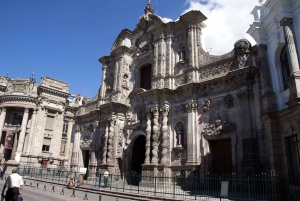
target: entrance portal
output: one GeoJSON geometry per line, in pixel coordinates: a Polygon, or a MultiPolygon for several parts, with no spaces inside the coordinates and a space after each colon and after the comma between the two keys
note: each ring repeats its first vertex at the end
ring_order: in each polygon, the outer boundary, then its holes
{"type": "Polygon", "coordinates": [[[212,159],[213,173],[216,174],[231,174],[232,172],[232,156],[231,143],[231,139],[227,139],[223,140],[216,140],[210,141],[211,146],[212,159]]]}
{"type": "Polygon", "coordinates": [[[145,159],[145,136],[139,136],[135,141],[133,146],[132,149],[132,160],[131,171],[135,171],[139,174],[140,174],[142,169],[141,165],[144,163],[145,159]]]}
{"type": "Polygon", "coordinates": [[[82,156],[83,154],[83,159],[84,167],[87,168],[88,168],[89,162],[89,150],[85,150],[81,151],[83,152],[82,156]]]}

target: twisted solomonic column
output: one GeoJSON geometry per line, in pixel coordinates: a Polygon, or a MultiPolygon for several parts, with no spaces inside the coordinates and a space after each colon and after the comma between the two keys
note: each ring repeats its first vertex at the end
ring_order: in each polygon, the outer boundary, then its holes
{"type": "Polygon", "coordinates": [[[153,117],[154,115],[153,122],[153,132],[152,141],[153,139],[152,146],[152,157],[151,164],[158,164],[158,155],[159,137],[159,125],[158,121],[159,115],[159,111],[158,106],[156,106],[150,111],[153,112],[153,117]]]}
{"type": "Polygon", "coordinates": [[[168,160],[169,146],[168,124],[167,126],[168,121],[169,105],[169,104],[166,102],[164,107],[159,110],[161,111],[163,116],[162,123],[162,142],[161,140],[162,153],[161,151],[162,157],[160,163],[161,164],[166,164],[168,160]]]}
{"type": "Polygon", "coordinates": [[[103,151],[102,160],[102,164],[106,164],[106,160],[107,156],[106,158],[107,152],[107,143],[109,128],[109,123],[107,120],[106,125],[105,132],[103,136],[103,151]]]}
{"type": "Polygon", "coordinates": [[[116,121],[115,117],[112,117],[110,120],[110,126],[108,136],[108,141],[107,156],[108,156],[107,158],[107,162],[108,164],[112,164],[114,160],[114,153],[113,155],[114,151],[114,144],[115,132],[114,130],[116,121]]]}
{"type": "Polygon", "coordinates": [[[146,112],[147,119],[146,136],[145,153],[145,160],[144,164],[150,164],[150,153],[151,137],[151,112],[152,111],[148,110],[146,112]]]}

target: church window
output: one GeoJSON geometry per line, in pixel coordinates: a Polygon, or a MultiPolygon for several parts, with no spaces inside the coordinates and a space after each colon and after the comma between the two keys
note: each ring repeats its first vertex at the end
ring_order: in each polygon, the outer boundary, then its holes
{"type": "Polygon", "coordinates": [[[151,70],[152,66],[150,64],[145,66],[140,70],[140,88],[147,89],[145,90],[150,90],[151,88],[151,77],[152,73],[151,70]]]}
{"type": "Polygon", "coordinates": [[[288,85],[287,81],[289,76],[290,76],[290,72],[288,60],[287,55],[286,46],[284,46],[281,52],[280,57],[281,66],[283,82],[284,88],[285,90],[288,89],[288,85]]]}

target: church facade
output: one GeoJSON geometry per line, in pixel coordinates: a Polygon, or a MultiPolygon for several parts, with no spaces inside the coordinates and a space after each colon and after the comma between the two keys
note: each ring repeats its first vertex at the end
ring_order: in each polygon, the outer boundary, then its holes
{"type": "Polygon", "coordinates": [[[71,168],[88,165],[91,175],[99,168],[102,172],[107,168],[114,174],[135,171],[145,176],[179,176],[209,172],[218,174],[237,173],[243,173],[252,174],[269,170],[268,162],[267,135],[264,125],[260,118],[261,92],[261,81],[256,62],[259,58],[257,47],[253,47],[246,39],[236,41],[231,52],[220,56],[209,55],[203,47],[201,38],[206,18],[200,11],[191,11],[182,15],[176,22],[166,22],[154,13],[150,1],[145,10],[145,14],[140,17],[139,23],[133,31],[126,29],[122,30],[112,47],[111,55],[104,56],[99,59],[103,66],[103,74],[101,86],[97,95],[80,107],[75,117],[74,147],[72,153],[71,168]]]}
{"type": "Polygon", "coordinates": [[[176,21],[169,22],[154,14],[150,0],[134,31],[123,29],[115,41],[110,54],[98,59],[102,66],[101,88],[93,99],[79,95],[69,95],[67,83],[47,77],[42,78],[40,84],[35,83],[35,79],[10,79],[7,75],[0,78],[0,105],[1,109],[0,122],[2,151],[4,160],[8,163],[16,156],[20,156],[20,163],[51,167],[61,166],[76,171],[83,167],[89,169],[89,177],[94,177],[97,169],[103,172],[107,169],[113,174],[120,174],[135,171],[145,176],[187,176],[207,173],[222,174],[240,173],[247,174],[269,173],[283,176],[300,177],[299,156],[299,114],[298,103],[299,85],[298,81],[299,67],[299,5],[298,1],[274,1],[268,0],[253,9],[254,21],[247,32],[256,40],[257,45],[253,46],[245,39],[237,40],[232,46],[232,51],[218,56],[212,55],[203,48],[202,39],[206,17],[199,11],[191,11],[184,14],[176,21]],[[6,134],[16,131],[18,134],[8,152],[5,147],[7,143],[6,134]],[[289,12],[275,12],[283,7],[289,12]],[[22,120],[18,119],[18,113],[22,114],[22,120]]]}

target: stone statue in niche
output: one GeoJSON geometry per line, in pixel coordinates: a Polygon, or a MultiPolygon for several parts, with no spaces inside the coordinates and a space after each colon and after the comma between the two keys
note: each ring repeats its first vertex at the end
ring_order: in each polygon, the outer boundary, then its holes
{"type": "Polygon", "coordinates": [[[203,112],[207,112],[209,110],[210,104],[210,100],[208,99],[204,101],[203,104],[203,112]]]}
{"type": "Polygon", "coordinates": [[[177,139],[177,147],[182,147],[182,143],[183,133],[180,129],[178,132],[177,130],[177,137],[176,135],[177,139]]]}
{"type": "Polygon", "coordinates": [[[126,79],[128,79],[128,75],[126,74],[124,74],[122,83],[122,87],[125,89],[129,90],[128,80],[126,79]]]}

